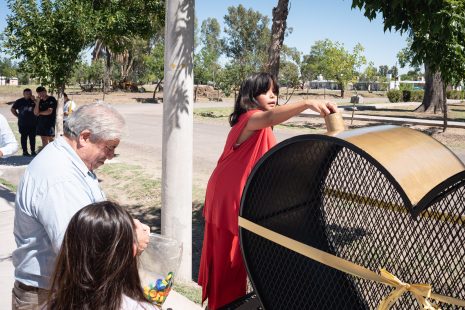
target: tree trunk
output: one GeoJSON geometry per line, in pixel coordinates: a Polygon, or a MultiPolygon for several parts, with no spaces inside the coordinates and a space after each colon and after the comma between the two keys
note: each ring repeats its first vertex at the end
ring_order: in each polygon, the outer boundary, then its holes
{"type": "Polygon", "coordinates": [[[64,97],[65,85],[60,85],[57,90],[58,94],[58,101],[56,113],[56,137],[64,135],[63,134],[63,117],[64,97]]]}
{"type": "Polygon", "coordinates": [[[344,86],[343,84],[340,84],[341,96],[341,98],[344,98],[345,91],[344,86]]]}
{"type": "Polygon", "coordinates": [[[128,51],[125,51],[122,55],[122,61],[121,80],[124,81],[128,81],[128,78],[133,66],[134,62],[134,58],[132,54],[128,51]]]}
{"type": "Polygon", "coordinates": [[[447,84],[443,83],[443,108],[442,106],[443,112],[443,132],[445,132],[447,128],[448,124],[448,113],[447,102],[446,85],[447,84]]]}
{"type": "Polygon", "coordinates": [[[437,110],[441,110],[445,104],[445,98],[446,96],[444,83],[441,77],[440,71],[432,72],[429,68],[425,63],[425,86],[424,97],[421,105],[417,107],[414,111],[417,112],[428,112],[432,111],[437,112],[437,110]]]}
{"type": "Polygon", "coordinates": [[[274,75],[277,79],[279,72],[280,56],[280,52],[283,44],[285,32],[287,26],[287,22],[286,22],[289,11],[289,0],[278,0],[278,3],[276,7],[274,7],[272,13],[273,17],[272,32],[271,30],[272,36],[271,41],[269,49],[269,58],[267,66],[270,73],[274,75]]]}
{"type": "Polygon", "coordinates": [[[157,83],[154,90],[153,95],[153,99],[155,102],[156,104],[157,102],[156,97],[156,93],[163,80],[164,79],[160,79],[157,83]]]}
{"type": "Polygon", "coordinates": [[[198,102],[197,101],[197,94],[198,84],[194,86],[194,103],[198,102]]]}
{"type": "Polygon", "coordinates": [[[112,67],[112,59],[110,50],[109,50],[107,46],[106,51],[105,65],[104,80],[104,93],[105,93],[109,92],[110,88],[110,84],[112,67]]]}
{"type": "Polygon", "coordinates": [[[92,52],[92,61],[94,61],[100,58],[100,54],[103,46],[103,43],[99,40],[97,40],[95,44],[94,48],[92,52]]]}

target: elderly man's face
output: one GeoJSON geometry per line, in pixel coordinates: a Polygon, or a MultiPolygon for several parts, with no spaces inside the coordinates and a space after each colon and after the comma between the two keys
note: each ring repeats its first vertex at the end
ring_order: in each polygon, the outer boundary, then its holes
{"type": "Polygon", "coordinates": [[[88,169],[92,171],[103,165],[107,159],[112,159],[116,148],[119,144],[120,140],[119,139],[111,140],[102,140],[92,141],[91,136],[91,132],[88,130],[84,130],[79,136],[77,143],[76,150],[79,156],[86,165],[88,169]]]}
{"type": "Polygon", "coordinates": [[[88,149],[87,150],[87,156],[83,160],[89,168],[89,170],[94,170],[103,165],[107,159],[111,159],[114,157],[116,148],[119,144],[120,141],[118,140],[109,140],[105,141],[91,142],[87,145],[88,149]]]}

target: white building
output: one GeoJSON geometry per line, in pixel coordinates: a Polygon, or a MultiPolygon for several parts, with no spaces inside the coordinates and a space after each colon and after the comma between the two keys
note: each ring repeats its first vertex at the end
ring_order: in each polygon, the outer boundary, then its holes
{"type": "Polygon", "coordinates": [[[14,77],[9,78],[2,76],[0,76],[0,86],[9,85],[17,86],[19,85],[18,78],[14,77]]]}

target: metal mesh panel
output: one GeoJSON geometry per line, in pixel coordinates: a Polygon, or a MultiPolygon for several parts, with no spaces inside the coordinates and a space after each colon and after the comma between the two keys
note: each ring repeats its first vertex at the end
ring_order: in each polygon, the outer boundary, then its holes
{"type": "MultiPolygon", "coordinates": [[[[246,218],[284,235],[366,267],[374,271],[382,266],[407,283],[431,283],[434,292],[465,299],[465,225],[465,185],[456,183],[445,195],[438,195],[438,200],[414,219],[404,204],[400,194],[386,176],[368,159],[345,146],[335,144],[330,140],[320,140],[311,136],[302,136],[275,150],[266,156],[256,168],[244,192],[241,215],[246,218]]],[[[245,230],[241,229],[242,247],[249,274],[256,292],[266,309],[375,309],[379,303],[392,289],[384,285],[353,277],[304,257],[245,230]]],[[[418,309],[416,302],[410,294],[404,294],[392,309],[418,309]]],[[[457,309],[450,305],[441,304],[442,309],[457,309]]]]}

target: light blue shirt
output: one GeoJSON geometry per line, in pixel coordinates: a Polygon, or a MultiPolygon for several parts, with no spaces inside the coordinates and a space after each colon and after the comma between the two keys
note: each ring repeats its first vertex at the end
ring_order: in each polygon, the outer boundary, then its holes
{"type": "Polygon", "coordinates": [[[14,234],[17,248],[13,253],[13,263],[15,267],[15,279],[27,285],[48,289],[51,275],[53,271],[55,260],[62,243],[63,237],[70,220],[75,213],[88,204],[105,200],[105,196],[99,186],[97,177],[91,172],[64,138],[60,137],[45,147],[28,166],[20,182],[16,196],[15,207],[14,234]]]}

